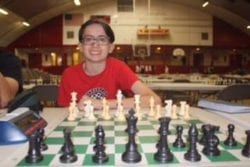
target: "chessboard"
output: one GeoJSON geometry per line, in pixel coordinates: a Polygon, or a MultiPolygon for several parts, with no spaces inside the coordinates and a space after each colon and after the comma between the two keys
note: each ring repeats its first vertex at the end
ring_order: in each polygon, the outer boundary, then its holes
{"type": "MultiPolygon", "coordinates": [[[[16,166],[92,166],[99,165],[92,161],[92,158],[95,153],[93,149],[95,142],[95,129],[99,124],[103,127],[105,134],[105,152],[108,156],[108,161],[100,165],[103,166],[166,166],[166,163],[160,163],[154,159],[154,155],[157,151],[156,143],[159,141],[159,135],[158,131],[160,126],[159,120],[144,114],[141,119],[137,123],[137,127],[138,131],[135,138],[138,150],[141,155],[141,161],[136,163],[125,163],[122,159],[122,155],[125,150],[126,145],[128,141],[128,134],[124,131],[127,127],[126,121],[117,120],[113,116],[110,120],[105,120],[96,115],[97,119],[95,120],[90,120],[80,115],[74,120],[70,121],[66,118],[59,124],[56,127],[53,131],[46,136],[45,141],[48,147],[47,151],[42,151],[43,160],[37,163],[30,164],[25,161],[25,156],[16,166]],[[71,129],[71,138],[74,145],[75,153],[77,157],[77,161],[67,164],[60,162],[60,157],[62,154],[62,147],[64,144],[64,128],[71,129]]],[[[241,154],[242,149],[246,141],[246,138],[239,138],[235,133],[235,137],[237,141],[237,146],[226,146],[223,142],[228,136],[227,132],[221,129],[226,129],[226,127],[222,127],[216,134],[220,140],[220,143],[218,147],[221,152],[219,156],[207,156],[202,153],[203,145],[197,143],[197,149],[201,156],[201,160],[197,162],[193,162],[185,160],[184,155],[189,149],[188,145],[183,148],[177,148],[172,145],[176,139],[176,127],[180,125],[183,127],[183,139],[187,144],[188,132],[191,124],[195,124],[199,132],[199,140],[201,137],[201,127],[205,124],[211,123],[211,121],[206,122],[194,116],[191,111],[191,117],[187,120],[180,118],[171,120],[169,124],[168,146],[174,157],[172,161],[167,163],[168,166],[228,166],[230,163],[230,166],[246,166],[250,164],[250,159],[241,154]]]]}

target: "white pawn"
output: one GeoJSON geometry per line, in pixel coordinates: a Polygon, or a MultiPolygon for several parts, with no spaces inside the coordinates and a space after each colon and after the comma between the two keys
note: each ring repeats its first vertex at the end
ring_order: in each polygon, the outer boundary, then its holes
{"type": "Polygon", "coordinates": [[[185,113],[184,118],[185,120],[189,120],[190,118],[190,113],[189,115],[190,107],[187,103],[185,106],[185,113]]]}
{"type": "Polygon", "coordinates": [[[149,115],[150,117],[154,116],[154,115],[155,101],[153,97],[151,95],[150,100],[150,110],[149,115]]]}
{"type": "Polygon", "coordinates": [[[161,105],[156,105],[156,110],[154,118],[157,120],[161,117],[161,105]]]}
{"type": "Polygon", "coordinates": [[[109,106],[107,104],[105,107],[105,113],[103,119],[106,120],[110,120],[111,118],[109,111],[109,106]]]}
{"type": "Polygon", "coordinates": [[[180,116],[184,116],[185,113],[185,109],[186,101],[180,101],[180,109],[179,114],[180,116]]]}
{"type": "Polygon", "coordinates": [[[94,114],[94,107],[92,104],[89,108],[89,114],[88,119],[91,120],[96,120],[96,118],[94,114]]]}
{"type": "Polygon", "coordinates": [[[172,107],[172,113],[171,118],[173,119],[177,119],[178,118],[177,115],[177,106],[174,104],[172,107]]]}
{"type": "Polygon", "coordinates": [[[167,117],[171,117],[172,112],[172,108],[173,100],[166,100],[164,101],[166,105],[165,106],[165,116],[167,117]]]}

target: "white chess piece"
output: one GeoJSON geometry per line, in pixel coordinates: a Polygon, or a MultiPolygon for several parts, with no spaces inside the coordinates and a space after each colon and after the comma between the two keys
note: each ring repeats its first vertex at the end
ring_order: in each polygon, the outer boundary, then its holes
{"type": "Polygon", "coordinates": [[[74,112],[72,108],[70,106],[69,108],[69,116],[68,114],[67,120],[72,121],[74,121],[76,118],[74,113],[72,112],[74,112]]]}
{"type": "Polygon", "coordinates": [[[105,107],[105,113],[103,119],[106,120],[110,120],[111,118],[109,111],[109,106],[107,104],[105,107]]]}
{"type": "Polygon", "coordinates": [[[84,109],[85,113],[84,116],[88,118],[89,116],[92,104],[92,101],[91,100],[88,100],[84,101],[84,106],[85,104],[84,109]]]}
{"type": "Polygon", "coordinates": [[[171,118],[173,119],[177,119],[178,118],[177,115],[177,106],[174,104],[172,107],[172,113],[171,118]]]}
{"type": "Polygon", "coordinates": [[[77,98],[77,92],[71,92],[71,100],[72,102],[76,102],[77,98]]]}
{"type": "Polygon", "coordinates": [[[123,99],[122,91],[120,90],[118,90],[116,95],[117,105],[117,109],[115,115],[117,118],[120,113],[118,112],[120,112],[120,108],[122,105],[122,97],[123,99]]]}
{"type": "Polygon", "coordinates": [[[89,114],[88,119],[91,120],[96,120],[96,118],[94,114],[94,106],[92,105],[90,106],[89,107],[89,114]]]}
{"type": "Polygon", "coordinates": [[[78,115],[79,112],[76,101],[77,101],[77,93],[75,92],[71,92],[71,101],[69,107],[69,111],[68,120],[72,121],[75,120],[78,115]]]}
{"type": "Polygon", "coordinates": [[[179,114],[180,116],[184,116],[185,113],[185,109],[186,101],[180,101],[180,109],[179,114]]]}
{"type": "Polygon", "coordinates": [[[67,119],[70,121],[74,121],[76,119],[74,113],[73,115],[72,110],[69,110],[69,114],[67,119]]]}
{"type": "Polygon", "coordinates": [[[135,96],[134,94],[135,106],[135,115],[138,119],[139,120],[143,119],[142,118],[142,115],[140,105],[140,95],[136,94],[135,96]]]}
{"type": "Polygon", "coordinates": [[[165,106],[165,116],[167,117],[171,117],[172,111],[173,100],[166,100],[164,101],[166,105],[165,106]]]}
{"type": "Polygon", "coordinates": [[[154,112],[155,105],[155,101],[153,97],[151,95],[150,100],[150,111],[148,115],[151,117],[154,116],[155,110],[154,112]]]}
{"type": "Polygon", "coordinates": [[[105,115],[106,110],[107,102],[106,98],[103,98],[102,101],[102,112],[101,117],[103,118],[105,115]]]}
{"type": "Polygon", "coordinates": [[[124,110],[123,112],[124,108],[125,107],[121,106],[119,108],[119,113],[118,118],[117,116],[118,121],[125,121],[124,110]]]}
{"type": "Polygon", "coordinates": [[[154,118],[157,120],[161,117],[161,105],[156,105],[156,110],[154,118]]]}
{"type": "Polygon", "coordinates": [[[123,95],[121,90],[118,90],[116,96],[118,106],[122,104],[122,101],[123,95]]]}
{"type": "Polygon", "coordinates": [[[135,105],[135,106],[139,106],[140,104],[140,95],[136,94],[134,95],[135,105]]]}
{"type": "Polygon", "coordinates": [[[137,106],[135,109],[136,112],[135,115],[138,119],[139,120],[143,119],[142,118],[142,115],[140,106],[137,106]]]}
{"type": "Polygon", "coordinates": [[[184,118],[185,120],[189,120],[190,118],[190,113],[189,115],[190,107],[187,103],[185,106],[185,113],[184,118]]]}
{"type": "Polygon", "coordinates": [[[69,110],[72,118],[74,117],[75,119],[78,115],[78,113],[79,111],[75,103],[74,105],[74,102],[70,102],[69,110]]]}

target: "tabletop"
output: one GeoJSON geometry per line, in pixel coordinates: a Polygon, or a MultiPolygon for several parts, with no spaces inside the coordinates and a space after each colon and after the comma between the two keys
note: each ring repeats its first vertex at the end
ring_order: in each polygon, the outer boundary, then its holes
{"type": "MultiPolygon", "coordinates": [[[[191,107],[191,116],[194,117],[199,118],[199,120],[212,124],[220,126],[220,131],[227,131],[227,125],[231,123],[235,124],[235,128],[236,138],[243,143],[246,138],[245,131],[249,129],[248,122],[250,118],[250,113],[238,114],[230,114],[214,112],[194,107],[191,107]],[[241,122],[240,124],[240,120],[242,120],[241,122]]],[[[10,145],[4,146],[0,146],[0,166],[16,166],[27,154],[28,146],[28,142],[23,144],[10,145]]],[[[68,108],[44,108],[44,110],[40,115],[49,123],[45,129],[45,136],[49,136],[55,133],[54,131],[57,126],[67,117],[68,113],[68,108]]],[[[243,158],[244,161],[234,162],[230,163],[236,166],[247,166],[250,162],[250,158],[243,158]]],[[[186,163],[186,165],[191,166],[202,166],[205,164],[199,163],[186,163]]],[[[219,163],[214,166],[228,166],[228,162],[223,163],[219,163]]],[[[149,109],[144,109],[145,112],[149,109]]],[[[134,166],[131,164],[127,166],[134,166]]],[[[139,166],[136,163],[135,166],[139,166]]],[[[68,124],[70,123],[65,123],[68,124]]],[[[185,162],[184,165],[185,167],[185,162]]],[[[215,165],[210,165],[213,166],[215,165]]]]}
{"type": "Polygon", "coordinates": [[[227,87],[227,85],[218,85],[202,83],[145,83],[147,86],[154,90],[168,90],[185,91],[218,91],[223,89],[227,87]]]}

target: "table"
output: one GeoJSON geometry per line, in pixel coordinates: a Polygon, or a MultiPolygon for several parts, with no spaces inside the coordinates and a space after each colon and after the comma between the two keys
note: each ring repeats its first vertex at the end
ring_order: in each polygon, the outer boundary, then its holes
{"type": "MultiPolygon", "coordinates": [[[[169,91],[184,91],[188,92],[189,96],[189,103],[193,105],[197,104],[197,102],[199,98],[202,94],[213,93],[215,93],[227,87],[227,85],[218,85],[202,83],[159,83],[153,82],[155,83],[145,83],[148,87],[157,92],[160,94],[161,93],[168,94],[169,91]]],[[[163,96],[165,96],[164,94],[163,96]]]]}
{"type": "Polygon", "coordinates": [[[153,82],[155,83],[145,83],[148,87],[154,90],[163,90],[163,91],[167,90],[184,91],[218,91],[223,89],[227,87],[227,85],[215,85],[211,84],[197,83],[159,83],[153,82]]]}
{"type": "MultiPolygon", "coordinates": [[[[235,138],[243,144],[246,138],[245,130],[250,129],[247,123],[250,118],[250,113],[245,113],[244,115],[238,114],[219,114],[216,112],[212,112],[195,107],[191,107],[191,115],[206,123],[210,123],[215,125],[219,125],[222,132],[226,130],[229,123],[235,124],[235,138]],[[244,124],[239,124],[239,120],[241,120],[241,118],[245,118],[241,121],[246,123],[244,124]]],[[[27,154],[28,146],[28,142],[23,144],[4,146],[0,146],[0,166],[16,166],[27,154]]],[[[41,115],[47,120],[48,124],[45,130],[45,135],[50,135],[53,133],[57,135],[58,132],[53,132],[57,125],[61,123],[67,116],[67,108],[45,108],[41,115]]],[[[194,163],[188,162],[183,162],[182,165],[187,166],[202,166],[206,165],[213,166],[228,166],[228,162],[213,163],[205,162],[198,162],[194,163]]],[[[240,157],[241,161],[234,161],[230,162],[230,165],[237,166],[249,166],[250,162],[250,158],[240,157]]],[[[130,164],[126,166],[140,166],[140,162],[139,164],[130,164]]],[[[155,149],[155,144],[153,144],[152,151],[155,149]]],[[[105,135],[110,136],[111,131],[105,135]]],[[[144,129],[139,129],[142,134],[144,129]]],[[[86,125],[87,130],[90,126],[86,125]]],[[[145,132],[151,132],[147,131],[145,128],[145,132]]],[[[64,123],[65,125],[70,123],[64,123]]],[[[111,125],[108,122],[107,125],[111,125]]],[[[177,165],[176,163],[172,165],[177,165]]],[[[148,109],[144,109],[145,111],[148,109]]],[[[120,140],[122,139],[118,139],[118,141],[120,140]]],[[[143,120],[142,123],[143,125],[143,120]]],[[[85,127],[80,127],[83,128],[85,127]]]]}

